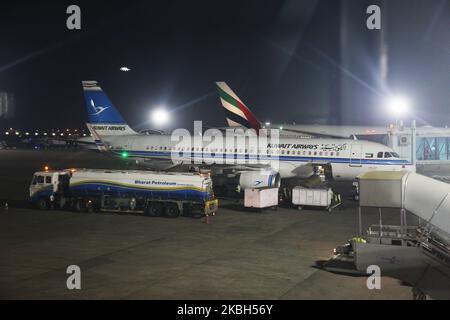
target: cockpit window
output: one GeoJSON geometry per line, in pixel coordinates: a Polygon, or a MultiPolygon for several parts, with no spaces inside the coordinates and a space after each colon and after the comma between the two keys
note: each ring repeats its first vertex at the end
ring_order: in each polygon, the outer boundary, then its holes
{"type": "Polygon", "coordinates": [[[400,158],[398,154],[395,152],[393,152],[391,153],[394,158],[400,158]]]}
{"type": "Polygon", "coordinates": [[[384,155],[385,158],[391,158],[392,156],[390,152],[385,152],[384,155]]]}
{"type": "Polygon", "coordinates": [[[383,152],[378,152],[377,154],[377,158],[383,158],[383,152]]]}

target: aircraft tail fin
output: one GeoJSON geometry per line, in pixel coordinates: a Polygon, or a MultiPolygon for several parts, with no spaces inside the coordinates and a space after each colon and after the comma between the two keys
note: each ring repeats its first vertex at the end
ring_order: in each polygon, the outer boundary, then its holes
{"type": "Polygon", "coordinates": [[[224,109],[225,109],[227,122],[230,127],[242,127],[251,128],[258,132],[261,128],[261,123],[257,119],[247,107],[231,89],[225,82],[216,82],[217,87],[221,102],[224,109]]]}
{"type": "Polygon", "coordinates": [[[137,134],[126,122],[99,85],[97,81],[82,81],[84,95],[88,116],[89,123],[93,125],[95,130],[99,136],[116,135],[122,135],[137,134]]]}

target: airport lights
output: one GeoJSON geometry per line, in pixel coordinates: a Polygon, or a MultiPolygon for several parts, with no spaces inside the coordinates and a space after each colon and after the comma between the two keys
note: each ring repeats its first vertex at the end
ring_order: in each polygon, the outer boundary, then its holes
{"type": "Polygon", "coordinates": [[[167,123],[169,120],[169,113],[162,107],[155,109],[152,113],[152,120],[154,124],[158,126],[161,131],[163,125],[167,123]]]}
{"type": "Polygon", "coordinates": [[[406,116],[409,113],[410,109],[410,104],[409,100],[405,97],[400,95],[393,95],[388,98],[387,103],[387,107],[390,114],[394,117],[396,129],[403,130],[403,124],[402,117],[406,116]]]}
{"type": "Polygon", "coordinates": [[[389,98],[388,103],[389,112],[394,116],[397,118],[403,116],[409,111],[410,105],[409,100],[406,98],[402,96],[393,96],[389,98]]]}

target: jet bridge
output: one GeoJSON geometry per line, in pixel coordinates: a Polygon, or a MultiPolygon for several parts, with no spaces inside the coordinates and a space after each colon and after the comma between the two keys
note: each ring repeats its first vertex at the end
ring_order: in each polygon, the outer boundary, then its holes
{"type": "Polygon", "coordinates": [[[359,242],[355,241],[353,246],[356,269],[360,271],[367,270],[368,265],[379,265],[382,275],[392,276],[408,283],[414,287],[415,297],[422,297],[426,295],[438,299],[450,299],[450,185],[440,181],[412,172],[395,172],[373,171],[361,176],[359,180],[360,196],[359,218],[361,227],[361,209],[365,207],[376,207],[379,211],[379,224],[370,227],[365,237],[366,241],[359,242]],[[382,225],[382,208],[397,208],[400,212],[400,225],[382,225]],[[407,211],[418,217],[417,222],[415,226],[408,226],[406,216],[407,211]]]}
{"type": "Polygon", "coordinates": [[[450,185],[440,181],[412,172],[399,172],[373,171],[364,174],[359,179],[360,200],[359,213],[359,236],[352,239],[349,244],[337,248],[335,257],[323,267],[331,271],[345,272],[345,270],[337,270],[336,266],[338,261],[351,261],[353,265],[348,272],[366,274],[368,266],[375,265],[379,267],[382,275],[397,278],[413,286],[413,296],[418,299],[428,296],[434,299],[450,299],[450,185]],[[362,231],[363,209],[367,207],[378,208],[379,214],[379,223],[369,227],[364,235],[362,231]],[[383,225],[383,213],[392,215],[392,208],[399,210],[400,220],[400,225],[383,225]],[[414,225],[408,225],[406,212],[415,215],[414,225]]]}
{"type": "Polygon", "coordinates": [[[450,184],[445,183],[413,172],[407,172],[403,171],[395,172],[373,171],[364,174],[359,178],[360,196],[360,207],[397,208],[408,211],[415,215],[424,223],[426,228],[430,232],[438,233],[442,236],[448,238],[450,234],[450,184]]]}

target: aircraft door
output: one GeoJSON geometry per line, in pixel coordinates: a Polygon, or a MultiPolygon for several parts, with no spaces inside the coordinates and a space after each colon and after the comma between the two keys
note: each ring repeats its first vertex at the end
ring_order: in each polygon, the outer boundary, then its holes
{"type": "Polygon", "coordinates": [[[350,164],[348,164],[352,167],[360,167],[362,166],[361,161],[363,152],[363,148],[362,144],[354,144],[356,145],[351,145],[350,154],[350,164]]]}

